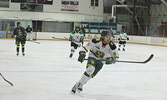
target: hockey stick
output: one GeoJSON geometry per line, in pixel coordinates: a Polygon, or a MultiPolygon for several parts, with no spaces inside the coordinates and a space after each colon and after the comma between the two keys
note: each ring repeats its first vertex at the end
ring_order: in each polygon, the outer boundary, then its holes
{"type": "Polygon", "coordinates": [[[28,41],[30,42],[40,44],[40,42],[34,41],[28,41]]]}
{"type": "MultiPolygon", "coordinates": [[[[116,62],[131,63],[135,63],[144,64],[148,62],[152,59],[154,55],[152,53],[147,60],[143,61],[124,61],[116,60],[116,62]]],[[[100,60],[103,61],[107,61],[105,60],[100,60]]],[[[89,59],[84,59],[87,60],[89,59]]]]}
{"type": "Polygon", "coordinates": [[[152,54],[151,54],[148,59],[147,59],[144,61],[117,61],[115,62],[119,62],[132,63],[137,63],[144,64],[148,62],[152,59],[154,55],[152,54]]]}
{"type": "Polygon", "coordinates": [[[13,86],[13,83],[9,82],[11,81],[6,80],[4,76],[0,73],[0,75],[4,80],[5,81],[8,83],[12,86],[13,86]]]}
{"type": "Polygon", "coordinates": [[[69,40],[68,38],[64,37],[65,38],[61,38],[51,37],[54,39],[58,39],[69,40]]]}

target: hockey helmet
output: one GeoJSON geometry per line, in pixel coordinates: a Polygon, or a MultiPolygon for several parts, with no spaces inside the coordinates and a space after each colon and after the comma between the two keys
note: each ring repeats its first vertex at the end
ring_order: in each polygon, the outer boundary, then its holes
{"type": "Polygon", "coordinates": [[[102,37],[107,36],[111,36],[110,32],[108,31],[102,31],[101,36],[104,36],[102,37]]]}
{"type": "Polygon", "coordinates": [[[21,24],[21,22],[17,22],[17,25],[21,24]]]}
{"type": "Polygon", "coordinates": [[[76,32],[80,31],[80,27],[78,26],[76,26],[75,29],[75,31],[78,31],[76,32]]]}
{"type": "Polygon", "coordinates": [[[79,26],[75,26],[75,29],[79,28],[80,30],[80,27],[79,26]]]}

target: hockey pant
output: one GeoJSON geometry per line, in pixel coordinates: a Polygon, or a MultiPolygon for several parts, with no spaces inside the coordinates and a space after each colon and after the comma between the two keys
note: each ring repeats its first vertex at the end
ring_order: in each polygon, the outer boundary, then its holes
{"type": "Polygon", "coordinates": [[[17,48],[16,46],[16,51],[19,52],[20,44],[21,42],[22,48],[22,52],[26,51],[25,50],[25,48],[24,47],[26,42],[24,41],[26,40],[16,39],[16,44],[17,48]]]}
{"type": "Polygon", "coordinates": [[[124,48],[126,44],[126,41],[119,41],[119,48],[120,48],[122,44],[124,48]]]}
{"type": "Polygon", "coordinates": [[[88,59],[87,66],[86,70],[79,81],[81,84],[84,84],[88,82],[90,80],[88,79],[94,78],[94,77],[101,69],[103,65],[104,64],[100,61],[90,57],[88,59]]]}

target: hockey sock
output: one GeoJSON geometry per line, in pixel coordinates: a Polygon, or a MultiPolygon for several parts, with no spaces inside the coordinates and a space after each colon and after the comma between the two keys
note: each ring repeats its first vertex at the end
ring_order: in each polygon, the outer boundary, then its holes
{"type": "Polygon", "coordinates": [[[22,52],[24,53],[25,50],[24,45],[23,43],[22,45],[22,52]]]}
{"type": "Polygon", "coordinates": [[[82,42],[82,46],[83,46],[84,42],[82,42]]]}
{"type": "Polygon", "coordinates": [[[123,45],[123,51],[125,51],[125,45],[123,45]]]}
{"type": "Polygon", "coordinates": [[[71,58],[73,55],[73,54],[75,51],[74,47],[71,47],[71,53],[69,57],[71,58]]]}
{"type": "Polygon", "coordinates": [[[120,44],[118,50],[120,50],[121,45],[120,44]]]}
{"type": "Polygon", "coordinates": [[[19,52],[19,44],[17,44],[16,51],[19,52]]]}
{"type": "Polygon", "coordinates": [[[71,47],[71,53],[72,55],[75,51],[74,47],[71,47]]]}
{"type": "Polygon", "coordinates": [[[88,67],[84,73],[79,81],[81,84],[86,84],[89,80],[91,77],[91,76],[95,70],[95,68],[93,67],[89,67],[88,65],[88,67]]]}
{"type": "Polygon", "coordinates": [[[80,80],[79,79],[79,83],[84,84],[88,82],[91,77],[86,76],[86,74],[85,76],[86,71],[82,76],[80,80]]]}

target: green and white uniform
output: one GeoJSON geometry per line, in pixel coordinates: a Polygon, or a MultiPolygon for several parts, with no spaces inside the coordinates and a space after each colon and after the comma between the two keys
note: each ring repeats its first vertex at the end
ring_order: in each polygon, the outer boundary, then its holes
{"type": "Polygon", "coordinates": [[[72,89],[72,90],[75,94],[75,90],[79,91],[83,91],[82,90],[83,85],[89,81],[89,79],[93,78],[101,69],[102,68],[104,63],[106,62],[104,61],[100,61],[102,60],[106,60],[107,57],[116,57],[120,56],[118,54],[117,48],[116,50],[116,45],[112,42],[111,42],[108,44],[103,44],[103,42],[98,39],[92,39],[89,43],[82,47],[80,52],[86,52],[90,51],[88,56],[88,60],[86,68],[86,70],[83,74],[81,78],[75,85],[72,89]]]}
{"type": "Polygon", "coordinates": [[[126,32],[121,32],[118,38],[119,38],[119,41],[127,41],[128,37],[126,32]]]}
{"type": "Polygon", "coordinates": [[[118,59],[119,55],[115,44],[110,40],[110,36],[111,36],[109,32],[107,31],[103,31],[101,34],[101,38],[99,39],[93,39],[88,43],[84,46],[82,47],[79,53],[78,61],[82,63],[84,60],[87,52],[89,51],[87,64],[86,69],[86,70],[83,74],[81,78],[73,87],[71,91],[74,93],[76,93],[76,91],[80,92],[84,88],[82,88],[84,84],[88,82],[88,80],[92,78],[100,71],[104,64],[110,64],[115,63],[117,57],[118,59]]]}
{"type": "Polygon", "coordinates": [[[74,56],[73,55],[73,54],[78,47],[79,46],[80,47],[84,38],[83,32],[81,31],[76,32],[75,30],[71,32],[69,40],[71,41],[71,52],[70,57],[74,56]]]}
{"type": "Polygon", "coordinates": [[[71,32],[70,37],[71,39],[72,37],[71,42],[72,42],[76,44],[81,45],[81,44],[83,40],[84,36],[82,31],[76,32],[75,30],[71,32]]]}
{"type": "Polygon", "coordinates": [[[121,46],[122,44],[123,46],[122,50],[125,51],[125,45],[127,40],[129,40],[129,39],[126,32],[121,32],[118,38],[119,42],[119,46],[118,50],[120,50],[121,46]]]}
{"type": "Polygon", "coordinates": [[[81,51],[83,51],[88,52],[86,51],[90,50],[89,55],[89,57],[94,58],[97,60],[104,60],[108,57],[112,57],[116,55],[118,56],[118,52],[116,48],[116,46],[112,41],[110,44],[106,44],[106,45],[102,43],[103,42],[98,39],[92,39],[91,41],[82,48],[81,47],[81,51]]]}
{"type": "MultiPolygon", "coordinates": [[[[81,47],[81,51],[89,52],[88,51],[88,50],[90,51],[88,57],[87,68],[90,67],[94,67],[94,69],[93,69],[91,74],[87,73],[87,74],[91,75],[92,79],[98,72],[99,70],[100,72],[100,70],[105,62],[106,61],[100,61],[102,60],[106,60],[106,58],[111,57],[117,57],[119,56],[118,52],[116,48],[116,46],[112,41],[110,44],[106,44],[106,45],[102,43],[103,42],[98,39],[93,39],[82,48],[81,47]]],[[[85,74],[86,76],[86,73],[85,74]]]]}

